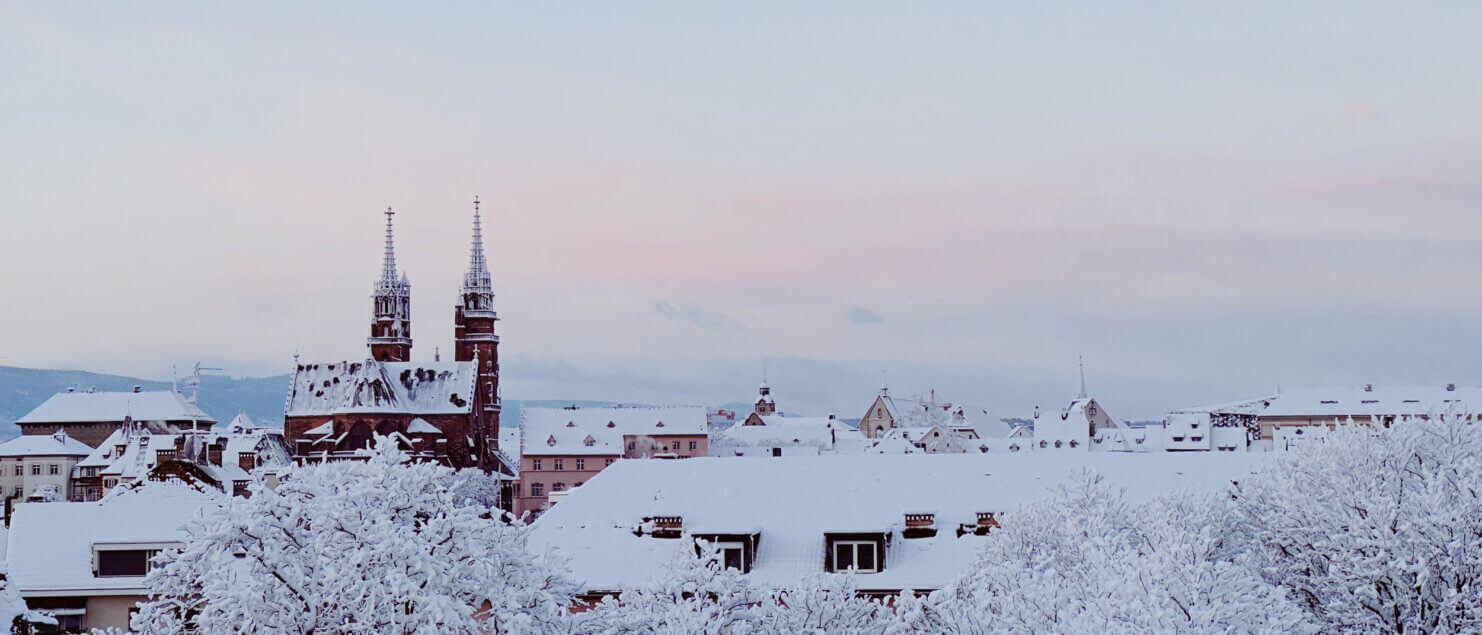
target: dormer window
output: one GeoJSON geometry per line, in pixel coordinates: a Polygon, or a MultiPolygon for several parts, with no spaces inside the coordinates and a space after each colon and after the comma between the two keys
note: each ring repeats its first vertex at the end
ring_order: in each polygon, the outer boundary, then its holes
{"type": "Polygon", "coordinates": [[[662,421],[658,421],[655,425],[655,427],[659,427],[660,428],[664,427],[664,423],[662,421]]]}
{"type": "Polygon", "coordinates": [[[569,420],[565,427],[572,428],[576,427],[575,426],[574,422],[569,420]]]}
{"type": "Polygon", "coordinates": [[[595,440],[593,436],[589,435],[584,439],[583,444],[588,447],[591,447],[595,445],[595,440]]]}
{"type": "Polygon", "coordinates": [[[615,423],[613,421],[609,421],[606,425],[606,427],[610,429],[615,427],[615,423]]]}
{"type": "Polygon", "coordinates": [[[552,434],[547,440],[547,442],[546,442],[548,446],[555,446],[556,444],[556,440],[552,434]]]}
{"type": "Polygon", "coordinates": [[[703,549],[713,550],[722,566],[729,569],[733,569],[749,574],[755,561],[759,537],[757,533],[747,534],[695,534],[697,555],[704,555],[703,549]]]}
{"type": "Polygon", "coordinates": [[[884,560],[886,540],[886,533],[833,533],[825,534],[826,548],[826,560],[825,567],[828,572],[844,572],[852,570],[861,573],[875,573],[884,569],[885,564],[884,560]]]}

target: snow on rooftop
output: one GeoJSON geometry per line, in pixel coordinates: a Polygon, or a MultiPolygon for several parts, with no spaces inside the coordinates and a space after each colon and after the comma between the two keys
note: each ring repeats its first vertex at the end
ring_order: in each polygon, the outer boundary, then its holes
{"type": "Polygon", "coordinates": [[[186,421],[195,420],[207,425],[214,424],[215,420],[180,394],[172,391],[145,391],[141,392],[65,392],[56,394],[18,420],[17,424],[34,424],[84,422],[112,422],[123,421],[127,415],[136,421],[186,421]]]}
{"type": "Polygon", "coordinates": [[[1307,387],[1290,388],[1269,399],[1270,405],[1258,413],[1264,417],[1294,416],[1359,417],[1391,415],[1402,416],[1415,416],[1443,412],[1452,408],[1471,412],[1473,408],[1482,408],[1482,388],[1477,387],[1453,385],[1450,390],[1444,385],[1431,386],[1307,387]]]}
{"type": "Polygon", "coordinates": [[[64,434],[49,434],[47,435],[24,435],[0,444],[0,457],[59,456],[76,456],[85,457],[94,450],[90,446],[64,434]]]}
{"type": "Polygon", "coordinates": [[[622,406],[591,408],[522,408],[521,423],[524,438],[523,455],[579,454],[620,455],[625,452],[624,435],[644,436],[707,435],[707,410],[703,407],[679,406],[622,406]]]}
{"type": "Polygon", "coordinates": [[[735,425],[715,435],[711,446],[758,447],[762,446],[801,445],[831,448],[838,437],[861,436],[856,430],[835,419],[824,417],[785,417],[774,415],[760,417],[765,425],[735,425]]]}
{"type": "Polygon", "coordinates": [[[131,491],[122,491],[99,502],[81,503],[22,503],[15,506],[7,541],[7,554],[11,578],[24,594],[43,593],[56,594],[73,591],[78,595],[139,594],[144,590],[143,577],[94,577],[92,567],[94,545],[128,543],[182,543],[186,537],[181,528],[201,510],[218,503],[219,497],[179,484],[156,483],[131,491]]]}
{"type": "Polygon", "coordinates": [[[537,552],[551,546],[568,561],[577,580],[589,591],[619,589],[661,577],[665,561],[683,541],[634,535],[633,530],[646,515],[681,515],[685,531],[695,533],[760,533],[757,557],[749,576],[757,583],[778,586],[795,584],[809,574],[823,572],[825,533],[852,531],[891,532],[884,572],[857,576],[861,590],[937,589],[961,573],[969,563],[983,538],[955,535],[959,523],[975,523],[977,511],[1007,511],[1046,495],[1048,486],[1063,482],[1073,470],[1090,467],[1104,475],[1111,484],[1124,487],[1130,500],[1141,500],[1182,488],[1216,489],[1252,471],[1266,455],[1252,453],[1144,454],[1072,453],[929,455],[827,455],[772,458],[759,470],[757,461],[728,458],[698,458],[679,461],[619,461],[577,488],[534,523],[530,544],[537,552]],[[904,512],[935,509],[936,537],[905,539],[900,535],[904,512]]]}
{"type": "Polygon", "coordinates": [[[444,361],[434,362],[385,362],[367,360],[358,362],[342,362],[323,364],[301,364],[295,370],[285,416],[327,415],[336,413],[379,412],[430,414],[456,414],[470,412],[476,372],[473,362],[444,361]]]}

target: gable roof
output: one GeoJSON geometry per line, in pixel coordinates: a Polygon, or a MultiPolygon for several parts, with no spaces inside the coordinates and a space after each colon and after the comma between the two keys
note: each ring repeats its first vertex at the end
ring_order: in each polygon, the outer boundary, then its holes
{"type": "Polygon", "coordinates": [[[90,446],[64,434],[50,434],[46,435],[23,435],[0,445],[0,457],[53,456],[64,456],[85,457],[94,450],[90,446]]]}
{"type": "Polygon", "coordinates": [[[215,420],[180,394],[172,391],[142,391],[138,392],[69,392],[57,393],[17,421],[17,424],[33,424],[87,422],[119,422],[130,416],[134,421],[188,421],[193,419],[205,425],[215,424],[215,420]]]}
{"type": "Polygon", "coordinates": [[[1482,408],[1482,388],[1454,385],[1451,391],[1444,386],[1371,386],[1368,391],[1363,387],[1303,387],[1286,389],[1268,400],[1269,405],[1258,411],[1261,417],[1291,416],[1339,417],[1400,416],[1422,416],[1442,412],[1454,407],[1463,410],[1482,408]]]}
{"type": "Polygon", "coordinates": [[[764,446],[812,446],[824,448],[831,448],[837,439],[862,437],[857,430],[836,419],[825,417],[785,417],[772,415],[761,417],[762,425],[736,425],[716,434],[711,441],[713,446],[759,447],[764,446]]]}
{"type": "Polygon", "coordinates": [[[625,452],[624,435],[647,436],[706,435],[708,431],[707,410],[703,407],[679,406],[619,406],[592,408],[521,408],[522,435],[526,441],[521,452],[525,455],[558,455],[565,454],[620,455],[625,452]],[[589,435],[593,438],[593,445],[583,443],[589,435]]]}
{"type": "Polygon", "coordinates": [[[385,362],[365,359],[364,361],[297,365],[291,385],[284,416],[304,416],[352,413],[460,414],[471,411],[477,372],[473,362],[385,362]]]}
{"type": "Polygon", "coordinates": [[[668,557],[683,546],[683,541],[635,535],[633,530],[645,516],[678,515],[687,533],[759,533],[758,553],[749,577],[760,585],[793,586],[809,574],[822,573],[824,534],[832,532],[890,532],[885,571],[855,577],[861,590],[938,589],[964,571],[983,540],[970,534],[960,538],[954,533],[959,523],[974,523],[978,511],[1001,512],[1046,496],[1048,487],[1065,481],[1073,470],[1089,467],[1104,475],[1110,484],[1124,487],[1129,500],[1142,500],[1180,488],[1217,489],[1253,470],[1267,454],[1243,453],[1134,455],[1109,453],[973,454],[959,455],[833,455],[768,458],[697,458],[680,461],[618,461],[573,491],[534,523],[529,544],[538,553],[549,546],[568,561],[575,578],[588,591],[620,589],[659,578],[668,557]],[[900,534],[905,512],[934,512],[937,537],[905,539],[900,534]]]}

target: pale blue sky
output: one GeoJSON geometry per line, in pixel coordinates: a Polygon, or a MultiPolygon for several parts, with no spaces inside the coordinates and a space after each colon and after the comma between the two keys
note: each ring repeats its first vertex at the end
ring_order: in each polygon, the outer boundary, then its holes
{"type": "Polygon", "coordinates": [[[1482,382],[1476,344],[1482,337],[1482,47],[1482,6],[1465,2],[993,3],[479,3],[395,4],[199,3],[0,4],[0,261],[10,273],[0,318],[0,363],[167,376],[169,364],[204,358],[243,376],[284,372],[295,349],[314,359],[362,355],[383,207],[398,207],[400,261],[413,279],[415,355],[450,344],[451,305],[465,261],[470,198],[486,201],[509,396],[719,403],[750,398],[764,356],[785,409],[860,411],[885,367],[902,393],[930,389],[1016,415],[1070,396],[1076,354],[1086,354],[1093,388],[1116,416],[1150,418],[1171,407],[1252,396],[1274,383],[1482,382]]]}

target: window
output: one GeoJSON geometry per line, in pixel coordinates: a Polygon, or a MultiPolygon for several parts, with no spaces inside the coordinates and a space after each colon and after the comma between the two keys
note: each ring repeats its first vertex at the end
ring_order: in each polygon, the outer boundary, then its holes
{"type": "Polygon", "coordinates": [[[540,497],[544,495],[544,488],[543,484],[539,483],[532,483],[530,486],[530,495],[533,497],[540,497]]]}
{"type": "Polygon", "coordinates": [[[877,553],[877,543],[870,541],[851,541],[837,541],[833,543],[834,570],[842,572],[851,568],[863,573],[878,572],[877,553]]]}
{"type": "Polygon", "coordinates": [[[673,442],[673,446],[672,450],[676,452],[680,450],[680,443],[679,441],[675,441],[673,442]]]}
{"type": "Polygon", "coordinates": [[[49,472],[49,475],[59,475],[59,464],[49,464],[48,468],[49,472]]]}
{"type": "Polygon", "coordinates": [[[40,464],[31,464],[31,475],[40,475],[41,468],[40,464]]]}
{"type": "Polygon", "coordinates": [[[748,568],[745,559],[745,544],[740,542],[719,542],[712,545],[719,557],[720,563],[726,568],[747,572],[748,568]]]}
{"type": "Polygon", "coordinates": [[[627,445],[627,450],[631,451],[635,449],[635,442],[633,441],[629,441],[627,445]]]}
{"type": "Polygon", "coordinates": [[[610,458],[606,458],[608,459],[605,459],[605,466],[610,466],[614,463],[614,459],[610,458]]]}
{"type": "Polygon", "coordinates": [[[517,498],[521,497],[521,490],[522,488],[520,483],[515,483],[512,487],[513,497],[517,498]]]}
{"type": "Polygon", "coordinates": [[[585,460],[582,458],[577,458],[575,461],[575,469],[579,471],[585,470],[585,460]]]}
{"type": "Polygon", "coordinates": [[[563,459],[554,459],[554,470],[559,471],[564,470],[563,459]]]}
{"type": "Polygon", "coordinates": [[[146,575],[152,567],[151,559],[159,553],[158,549],[145,550],[101,550],[97,552],[97,577],[125,577],[146,575]]]}
{"type": "Polygon", "coordinates": [[[690,441],[689,444],[689,450],[692,451],[696,451],[697,449],[697,442],[695,441],[690,441]]]}
{"type": "Polygon", "coordinates": [[[23,466],[19,463],[17,463],[14,468],[14,476],[23,476],[23,471],[24,473],[23,466]]]}
{"type": "Polygon", "coordinates": [[[533,459],[532,464],[531,471],[542,471],[542,459],[533,459]]]}
{"type": "Polygon", "coordinates": [[[566,491],[566,485],[562,482],[555,482],[552,487],[552,493],[561,492],[566,491]]]}

